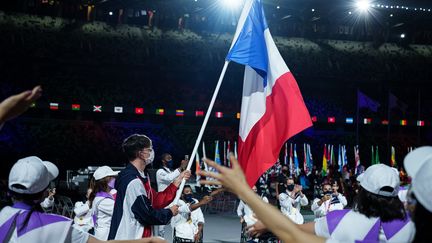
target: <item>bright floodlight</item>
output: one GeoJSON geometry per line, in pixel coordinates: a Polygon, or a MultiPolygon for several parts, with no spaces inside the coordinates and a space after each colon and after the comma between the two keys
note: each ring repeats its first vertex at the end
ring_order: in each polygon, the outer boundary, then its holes
{"type": "Polygon", "coordinates": [[[237,8],[241,5],[242,1],[243,0],[221,0],[221,2],[225,7],[232,8],[237,8]]]}
{"type": "Polygon", "coordinates": [[[404,39],[405,38],[405,34],[403,32],[400,36],[400,38],[404,39]]]}
{"type": "Polygon", "coordinates": [[[356,3],[357,8],[362,11],[364,12],[368,10],[370,6],[370,5],[369,1],[365,0],[358,0],[356,3]]]}

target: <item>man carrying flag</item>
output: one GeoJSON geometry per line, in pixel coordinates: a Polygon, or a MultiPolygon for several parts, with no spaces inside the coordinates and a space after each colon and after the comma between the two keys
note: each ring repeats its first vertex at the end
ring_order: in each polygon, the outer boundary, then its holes
{"type": "Polygon", "coordinates": [[[312,125],[311,119],[295,79],[282,58],[272,38],[265,19],[261,0],[246,2],[237,27],[233,42],[226,59],[245,65],[245,69],[239,135],[239,144],[238,159],[246,175],[248,183],[252,186],[263,173],[274,164],[278,157],[283,143],[291,137],[312,125]]]}

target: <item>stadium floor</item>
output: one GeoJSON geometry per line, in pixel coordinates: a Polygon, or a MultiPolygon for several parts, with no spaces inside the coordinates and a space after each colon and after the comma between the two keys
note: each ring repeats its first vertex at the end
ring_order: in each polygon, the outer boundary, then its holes
{"type": "MultiPolygon", "coordinates": [[[[206,221],[204,229],[204,243],[213,243],[217,242],[230,243],[236,243],[240,242],[241,225],[237,216],[232,214],[215,214],[205,213],[205,221],[206,221]]],[[[165,235],[168,242],[172,242],[172,238],[171,236],[172,232],[170,226],[166,227],[166,231],[165,235]]],[[[308,212],[304,213],[305,222],[309,222],[313,220],[314,216],[308,212]]]]}

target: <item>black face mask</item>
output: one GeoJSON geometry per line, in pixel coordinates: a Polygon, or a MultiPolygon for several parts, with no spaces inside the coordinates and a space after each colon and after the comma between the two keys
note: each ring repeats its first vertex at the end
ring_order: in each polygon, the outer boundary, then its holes
{"type": "Polygon", "coordinates": [[[283,175],[284,174],[287,174],[288,172],[288,170],[282,170],[283,175]]]}
{"type": "Polygon", "coordinates": [[[189,202],[193,202],[194,201],[192,197],[194,195],[190,194],[185,194],[184,197],[185,201],[191,203],[189,202]]]}
{"type": "Polygon", "coordinates": [[[289,185],[287,187],[288,192],[289,191],[293,191],[295,185],[293,184],[289,185]]]}

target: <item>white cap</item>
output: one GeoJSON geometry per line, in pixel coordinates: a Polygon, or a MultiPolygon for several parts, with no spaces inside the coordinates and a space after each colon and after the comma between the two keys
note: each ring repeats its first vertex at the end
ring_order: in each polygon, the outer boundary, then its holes
{"type": "Polygon", "coordinates": [[[412,177],[412,184],[411,189],[414,193],[416,198],[428,211],[432,212],[432,184],[431,180],[432,176],[432,146],[425,146],[416,149],[411,152],[405,157],[404,162],[404,166],[408,174],[408,175],[412,177]]]}
{"type": "Polygon", "coordinates": [[[35,194],[40,192],[47,188],[50,182],[58,176],[59,172],[58,168],[52,163],[47,161],[43,161],[39,158],[35,156],[31,156],[19,160],[14,164],[10,172],[8,181],[9,189],[15,192],[25,194],[35,194]],[[13,185],[20,185],[25,188],[16,187],[13,185]]]}
{"type": "Polygon", "coordinates": [[[359,181],[361,186],[366,190],[371,193],[383,196],[390,197],[396,197],[398,194],[400,182],[399,175],[398,171],[394,168],[388,166],[384,164],[377,164],[371,166],[367,168],[365,172],[361,174],[357,177],[357,181],[359,181]],[[390,192],[382,189],[384,187],[390,187],[394,190],[390,192]]]}
{"type": "Polygon", "coordinates": [[[119,172],[120,171],[114,171],[108,166],[101,166],[94,172],[93,177],[96,179],[94,180],[99,180],[104,178],[108,176],[117,176],[119,172]]]}

